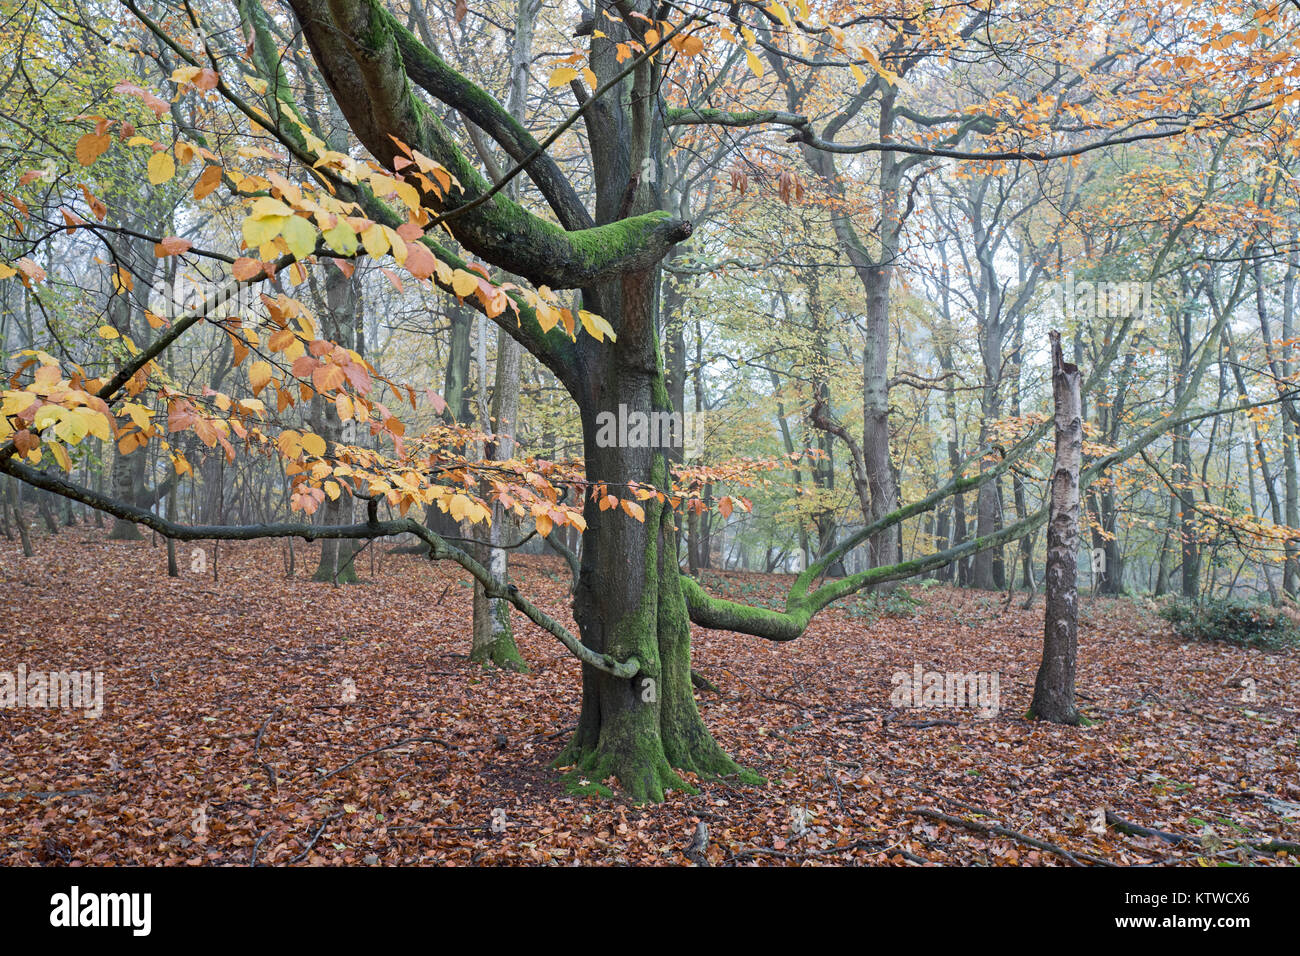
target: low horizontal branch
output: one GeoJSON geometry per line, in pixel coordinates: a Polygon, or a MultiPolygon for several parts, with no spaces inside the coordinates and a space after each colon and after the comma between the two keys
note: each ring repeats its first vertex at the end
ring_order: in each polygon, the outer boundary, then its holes
{"type": "Polygon", "coordinates": [[[255,540],[269,538],[295,537],[310,541],[321,539],[372,539],[409,533],[421,538],[430,546],[430,559],[455,561],[481,583],[487,596],[508,601],[536,624],[557,638],[576,657],[585,664],[618,677],[631,678],[640,672],[640,662],[634,657],[622,662],[588,648],[555,619],[539,609],[512,585],[498,582],[484,566],[464,551],[450,544],[420,522],[410,518],[379,520],[375,517],[375,501],[371,501],[371,520],[347,525],[315,525],[308,522],[255,524],[235,526],[178,524],[149,511],[111,498],[58,476],[40,471],[12,458],[0,459],[0,470],[32,486],[88,505],[115,517],[141,524],[168,538],[182,541],[205,540],[255,540]]]}

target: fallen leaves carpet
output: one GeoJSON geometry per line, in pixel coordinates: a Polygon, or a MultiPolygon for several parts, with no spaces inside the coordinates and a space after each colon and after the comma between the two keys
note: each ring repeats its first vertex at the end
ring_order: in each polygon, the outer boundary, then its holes
{"type": "MultiPolygon", "coordinates": [[[[552,765],[577,718],[580,667],[556,640],[515,614],[519,648],[533,670],[525,675],[487,671],[469,662],[471,588],[459,569],[375,547],[357,560],[363,583],[343,588],[309,581],[317,550],[298,544],[296,577],[286,579],[284,543],[222,544],[213,574],[190,571],[190,545],[181,546],[181,576],[169,579],[162,542],[113,543],[91,526],[37,538],[37,556],[24,560],[16,542],[0,540],[0,669],[103,671],[105,710],[98,720],[55,708],[0,709],[0,864],[338,865],[343,864],[1074,865],[1229,862],[1294,865],[1294,854],[1258,847],[1300,839],[1297,655],[1177,641],[1150,602],[1082,597],[1078,693],[1091,727],[1058,727],[1025,720],[1041,647],[1041,596],[1028,611],[994,593],[911,585],[904,600],[856,599],[819,616],[802,639],[786,644],[696,629],[693,666],[722,691],[696,691],[704,719],[725,750],[769,780],[763,788],[705,781],[652,807],[571,794],[552,765]],[[923,670],[998,674],[1000,713],[986,720],[970,710],[891,707],[892,675],[923,670]],[[1104,823],[1107,819],[1165,833],[1145,836],[1104,823]]],[[[567,567],[557,558],[520,556],[512,564],[517,585],[570,626],[567,567]]],[[[706,585],[730,597],[778,603],[788,578],[709,571],[706,585]]]]}

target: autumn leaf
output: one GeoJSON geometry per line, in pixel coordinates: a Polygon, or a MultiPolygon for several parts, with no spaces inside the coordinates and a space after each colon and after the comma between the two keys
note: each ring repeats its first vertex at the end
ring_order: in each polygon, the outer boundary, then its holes
{"type": "Polygon", "coordinates": [[[154,153],[150,158],[147,165],[147,171],[149,182],[154,185],[159,185],[172,179],[175,174],[175,162],[170,152],[164,150],[154,153]]]}
{"type": "Polygon", "coordinates": [[[588,334],[600,341],[607,338],[612,342],[617,339],[612,328],[606,320],[600,316],[585,310],[579,310],[579,316],[583,327],[588,334]]]}
{"type": "Polygon", "coordinates": [[[193,196],[195,200],[201,200],[213,192],[220,184],[222,180],[222,170],[220,166],[210,165],[205,167],[195,183],[193,190],[193,196]]]}
{"type": "Polygon", "coordinates": [[[550,75],[548,79],[548,87],[553,88],[565,85],[578,78],[578,71],[570,67],[557,67],[550,75]]]}
{"type": "Polygon", "coordinates": [[[112,142],[111,136],[107,133],[87,133],[78,139],[75,150],[75,154],[79,163],[84,166],[90,166],[104,153],[108,150],[112,142]]]}
{"type": "Polygon", "coordinates": [[[235,279],[242,282],[251,280],[258,276],[263,274],[263,263],[258,260],[247,257],[238,257],[232,265],[232,274],[235,279]]]}
{"type": "Polygon", "coordinates": [[[169,236],[164,238],[153,247],[156,258],[163,258],[169,256],[182,254],[190,249],[192,245],[190,241],[176,236],[169,236]]]}
{"type": "Polygon", "coordinates": [[[302,449],[308,454],[314,456],[321,456],[325,454],[326,450],[326,444],[323,438],[312,432],[307,432],[302,434],[301,439],[302,449]]]}
{"type": "Polygon", "coordinates": [[[282,233],[293,255],[300,260],[308,257],[313,254],[316,245],[317,231],[310,221],[300,216],[288,216],[284,222],[282,233]]]}
{"type": "Polygon", "coordinates": [[[272,380],[272,367],[267,361],[258,361],[250,365],[248,371],[248,377],[255,396],[272,380]]]}

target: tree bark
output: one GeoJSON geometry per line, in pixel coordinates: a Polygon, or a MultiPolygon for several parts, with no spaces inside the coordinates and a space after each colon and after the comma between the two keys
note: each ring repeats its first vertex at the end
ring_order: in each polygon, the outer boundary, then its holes
{"type": "MultiPolygon", "coordinates": [[[[690,623],[678,568],[674,512],[653,498],[643,502],[644,522],[617,508],[602,511],[590,498],[586,504],[581,567],[573,610],[585,646],[624,661],[634,656],[642,665],[633,679],[619,678],[589,666],[583,668],[582,708],[575,734],[557,762],[595,784],[613,775],[633,801],[661,800],[666,789],[691,790],[678,769],[708,777],[737,776],[755,782],[758,778],[739,767],[716,743],[698,713],[691,680],[690,623]]],[[[618,316],[616,345],[583,344],[587,388],[580,396],[587,473],[617,489],[631,482],[663,488],[668,480],[669,450],[649,447],[601,447],[596,440],[598,412],[624,405],[630,410],[671,411],[666,384],[658,357],[654,310],[655,277],[649,272],[627,276],[617,285],[588,290],[583,298],[605,317],[618,316]]]]}
{"type": "Polygon", "coordinates": [[[1035,718],[1061,724],[1077,725],[1081,720],[1075,701],[1078,614],[1077,571],[1080,501],[1079,478],[1082,454],[1082,422],[1079,366],[1064,362],[1058,332],[1051,332],[1056,447],[1051,480],[1047,544],[1046,599],[1043,658],[1036,679],[1031,713],[1035,718]]]}

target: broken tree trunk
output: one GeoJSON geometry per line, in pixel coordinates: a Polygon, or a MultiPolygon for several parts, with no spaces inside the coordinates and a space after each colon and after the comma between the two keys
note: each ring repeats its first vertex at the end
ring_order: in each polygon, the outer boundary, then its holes
{"type": "Polygon", "coordinates": [[[1082,451],[1080,376],[1078,366],[1064,362],[1058,331],[1050,332],[1053,369],[1052,374],[1055,416],[1055,455],[1050,482],[1050,505],[1047,538],[1044,647],[1030,712],[1034,718],[1076,726],[1081,720],[1075,701],[1078,608],[1077,577],[1080,500],[1079,480],[1082,451]]]}

